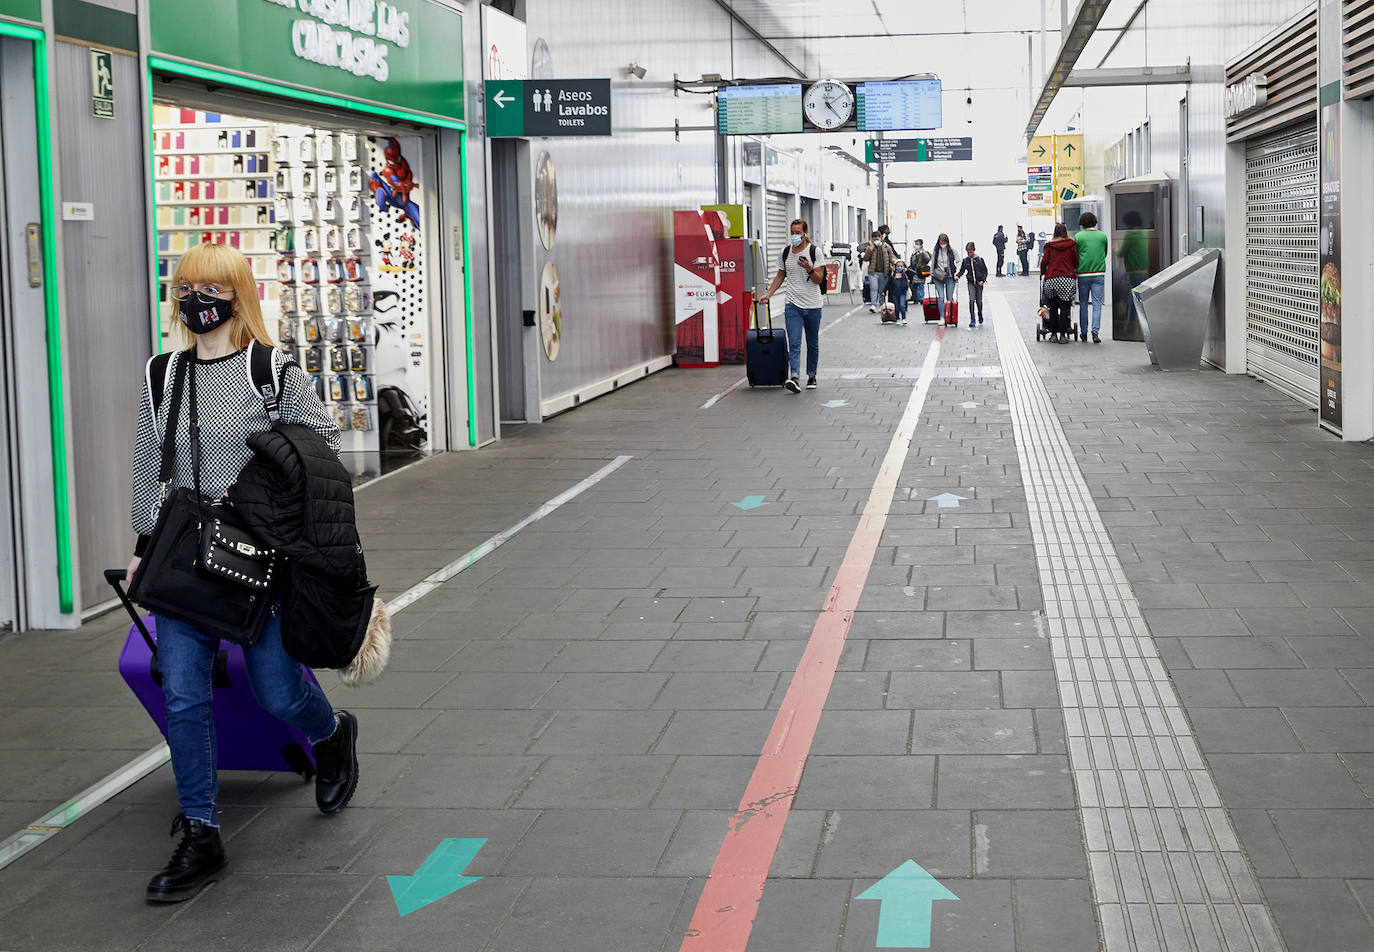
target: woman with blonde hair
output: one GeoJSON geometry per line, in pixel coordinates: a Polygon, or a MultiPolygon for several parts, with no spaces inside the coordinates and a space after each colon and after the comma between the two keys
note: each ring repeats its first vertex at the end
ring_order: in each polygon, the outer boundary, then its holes
{"type": "MultiPolygon", "coordinates": [[[[133,579],[166,497],[181,487],[193,487],[210,500],[222,497],[254,455],[247,438],[272,427],[263,396],[253,390],[251,368],[253,349],[269,347],[273,379],[281,382],[278,410],[282,422],[299,424],[318,433],[337,454],[340,434],[303,370],[273,346],[262,317],[257,284],[247,260],[238,250],[222,244],[201,244],[180,258],[171,281],[171,336],[179,351],[149,360],[139,407],[132,484],[132,527],[139,537],[125,580],[133,579]],[[198,460],[194,457],[188,413],[168,419],[179,401],[164,398],[155,406],[153,393],[169,394],[178,379],[186,385],[185,399],[199,416],[198,460]],[[173,426],[175,465],[170,485],[159,484],[163,432],[173,426]],[[161,374],[162,387],[154,387],[153,374],[161,374]]],[[[215,728],[211,713],[213,672],[219,640],[182,621],[160,616],[156,620],[159,666],[166,703],[167,734],[180,808],[171,833],[183,835],[168,864],[147,885],[149,902],[176,902],[194,897],[227,863],[218,828],[215,728]]],[[[275,610],[243,654],[254,698],[266,710],[304,732],[313,745],[317,764],[316,803],[325,814],[339,813],[351,797],[357,783],[356,718],[346,711],[335,711],[319,687],[283,649],[280,618],[275,610]]]]}

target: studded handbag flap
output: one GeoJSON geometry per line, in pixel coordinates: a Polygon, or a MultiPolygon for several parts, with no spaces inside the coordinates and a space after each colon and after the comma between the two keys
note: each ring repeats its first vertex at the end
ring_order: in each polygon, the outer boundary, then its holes
{"type": "Polygon", "coordinates": [[[262,546],[248,530],[234,523],[232,512],[219,503],[205,507],[208,511],[200,530],[200,568],[209,575],[226,582],[254,590],[265,591],[272,587],[278,567],[279,559],[275,549],[262,546]]]}

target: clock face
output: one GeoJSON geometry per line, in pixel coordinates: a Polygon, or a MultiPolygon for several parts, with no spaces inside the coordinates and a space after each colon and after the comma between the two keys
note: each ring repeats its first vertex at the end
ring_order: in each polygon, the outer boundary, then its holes
{"type": "Polygon", "coordinates": [[[849,87],[842,83],[831,80],[823,80],[810,86],[803,99],[804,114],[812,124],[823,130],[834,130],[844,125],[852,117],[854,108],[854,96],[849,87]]]}

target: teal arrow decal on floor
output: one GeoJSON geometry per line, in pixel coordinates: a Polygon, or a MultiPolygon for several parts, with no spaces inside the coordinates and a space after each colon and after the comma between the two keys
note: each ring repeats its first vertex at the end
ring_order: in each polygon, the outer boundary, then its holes
{"type": "Polygon", "coordinates": [[[968,409],[976,408],[978,406],[977,402],[969,401],[961,404],[960,405],[961,408],[968,409]]]}
{"type": "Polygon", "coordinates": [[[485,838],[447,838],[442,841],[413,875],[388,875],[387,880],[399,913],[403,917],[480,880],[481,876],[468,876],[462,873],[487,841],[485,838]]]}
{"type": "Polygon", "coordinates": [[[756,495],[744,497],[741,501],[732,503],[732,505],[742,510],[748,511],[766,505],[765,498],[766,497],[756,495]]]}
{"type": "Polygon", "coordinates": [[[935,501],[940,508],[959,507],[960,501],[966,498],[958,495],[946,492],[934,497],[930,497],[930,501],[935,501]]]}
{"type": "Polygon", "coordinates": [[[848,401],[842,400],[830,400],[820,405],[829,408],[836,408],[846,406],[848,405],[848,401]]]}
{"type": "Polygon", "coordinates": [[[876,948],[930,948],[931,942],[932,902],[939,900],[955,900],[959,898],[913,861],[908,860],[873,886],[858,895],[858,899],[876,900],[881,901],[876,948]]]}

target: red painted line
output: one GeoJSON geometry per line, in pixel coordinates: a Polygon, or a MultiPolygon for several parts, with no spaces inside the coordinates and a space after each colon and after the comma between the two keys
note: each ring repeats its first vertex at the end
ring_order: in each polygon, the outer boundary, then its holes
{"type": "Polygon", "coordinates": [[[725,838],[706,882],[681,948],[681,952],[745,952],[771,867],[858,604],[875,555],[919,415],[929,389],[945,330],[943,325],[936,332],[915,388],[890,444],[861,517],[736,812],[731,817],[725,838]]]}

